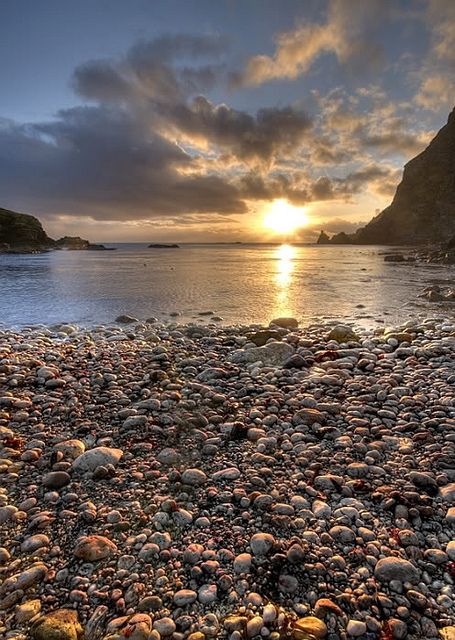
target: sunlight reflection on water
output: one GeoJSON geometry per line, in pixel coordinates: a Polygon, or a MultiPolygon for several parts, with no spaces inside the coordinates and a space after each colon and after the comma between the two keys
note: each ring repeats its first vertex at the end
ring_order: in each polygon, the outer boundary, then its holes
{"type": "Polygon", "coordinates": [[[275,315],[280,316],[291,314],[291,308],[290,293],[289,289],[292,282],[292,278],[295,265],[294,259],[295,257],[295,247],[285,244],[276,248],[276,255],[277,265],[275,277],[275,281],[277,286],[275,300],[275,315]]]}
{"type": "Polygon", "coordinates": [[[382,247],[295,245],[184,245],[174,251],[151,250],[144,245],[116,245],[117,250],[112,252],[59,251],[36,255],[0,255],[0,325],[67,322],[89,324],[112,322],[118,315],[126,313],[142,319],[152,316],[169,320],[171,313],[178,312],[178,321],[207,322],[198,312],[211,309],[227,323],[246,322],[266,322],[281,315],[293,316],[306,323],[315,318],[351,318],[370,326],[377,322],[390,324],[406,320],[416,312],[427,315],[438,311],[437,304],[431,305],[417,297],[430,278],[445,279],[453,276],[449,268],[432,269],[421,265],[406,266],[384,262],[382,247]]]}

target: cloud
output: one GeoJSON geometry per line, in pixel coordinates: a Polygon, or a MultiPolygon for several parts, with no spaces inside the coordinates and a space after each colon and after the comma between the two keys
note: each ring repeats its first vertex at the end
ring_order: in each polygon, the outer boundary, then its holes
{"type": "Polygon", "coordinates": [[[143,126],[129,112],[103,106],[75,108],[59,112],[57,120],[51,122],[26,126],[9,123],[0,128],[0,189],[5,201],[17,200],[34,210],[33,203],[38,203],[49,212],[63,212],[74,215],[89,215],[97,219],[135,219],[155,216],[191,213],[244,213],[247,209],[236,186],[218,175],[186,175],[178,170],[191,164],[191,157],[176,144],[153,132],[145,132],[143,126]]]}
{"type": "Polygon", "coordinates": [[[378,26],[389,18],[392,3],[388,0],[330,0],[326,21],[321,24],[315,23],[301,24],[293,30],[279,34],[276,39],[276,48],[273,56],[259,55],[250,58],[243,73],[236,77],[237,84],[258,85],[276,79],[294,79],[306,73],[321,55],[331,53],[335,55],[340,63],[358,73],[366,68],[378,68],[383,60],[383,51],[375,36],[378,26]]]}
{"type": "Polygon", "coordinates": [[[204,64],[197,66],[188,66],[188,62],[192,62],[209,56],[211,60],[217,59],[227,48],[227,40],[219,36],[209,35],[175,34],[161,36],[150,41],[142,40],[132,46],[124,57],[116,61],[108,60],[93,60],[76,67],[73,76],[73,87],[78,94],[91,100],[119,102],[125,100],[138,102],[152,100],[162,103],[179,101],[191,94],[214,86],[223,68],[223,65],[204,64]]]}
{"type": "Polygon", "coordinates": [[[311,158],[314,164],[328,164],[342,162],[354,157],[357,161],[370,162],[372,157],[387,157],[398,154],[407,160],[423,150],[434,135],[434,131],[423,129],[423,124],[419,124],[419,129],[411,128],[410,123],[416,121],[413,104],[393,101],[378,87],[374,85],[360,88],[351,95],[342,89],[334,89],[324,96],[316,96],[319,112],[311,158]]]}
{"type": "MultiPolygon", "coordinates": [[[[265,177],[276,161],[299,148],[312,124],[307,114],[291,107],[259,109],[254,115],[223,104],[215,104],[198,92],[219,81],[224,66],[212,64],[225,50],[226,42],[218,37],[180,34],[137,43],[118,60],[93,60],[76,68],[73,77],[74,90],[93,105],[59,111],[52,121],[25,125],[6,123],[0,130],[0,188],[6,201],[36,210],[36,206],[49,212],[91,216],[99,220],[143,219],[149,217],[200,214],[240,214],[248,211],[247,200],[252,195],[238,177],[255,165],[265,177]],[[209,55],[211,64],[204,60],[209,55]]],[[[301,199],[303,194],[289,181],[274,176],[264,188],[264,192],[301,199]]]]}
{"type": "Polygon", "coordinates": [[[291,107],[259,109],[255,116],[234,109],[224,104],[215,105],[203,96],[197,96],[190,105],[177,103],[171,110],[166,109],[165,114],[168,123],[173,125],[180,132],[188,136],[191,141],[213,144],[231,153],[239,160],[248,160],[253,159],[270,161],[278,155],[293,151],[301,144],[311,126],[311,119],[302,111],[297,111],[291,107]]]}
{"type": "Polygon", "coordinates": [[[416,98],[416,103],[425,108],[437,111],[438,110],[452,108],[455,102],[455,86],[454,82],[455,72],[455,3],[451,0],[428,0],[426,13],[424,19],[430,30],[430,47],[419,74],[420,78],[420,83],[416,98]]]}
{"type": "Polygon", "coordinates": [[[367,188],[381,195],[392,195],[394,192],[398,183],[401,172],[392,167],[374,164],[370,164],[362,168],[350,173],[343,179],[337,181],[340,186],[342,191],[346,191],[347,194],[356,194],[367,188]]]}
{"type": "MultiPolygon", "coordinates": [[[[390,196],[399,180],[399,171],[382,160],[386,155],[399,153],[407,157],[423,147],[428,131],[409,131],[409,106],[390,101],[380,85],[362,86],[352,94],[337,88],[325,95],[313,94],[314,116],[297,105],[261,108],[251,113],[214,100],[205,95],[212,88],[225,88],[226,70],[223,60],[226,42],[217,36],[195,36],[179,34],[137,43],[118,59],[92,60],[74,69],[73,88],[85,100],[85,106],[59,111],[51,121],[28,124],[0,121],[0,189],[6,206],[53,215],[86,216],[98,221],[167,220],[168,224],[193,224],[196,219],[221,218],[247,213],[255,203],[284,197],[297,206],[319,201],[350,202],[365,190],[378,197],[390,196]]],[[[351,10],[349,20],[342,12],[345,0],[332,0],[326,25],[318,25],[328,33],[350,35],[349,46],[339,44],[336,52],[340,59],[353,64],[360,38],[360,25],[369,25],[372,15],[383,15],[376,2],[359,4],[358,15],[351,10]]]]}

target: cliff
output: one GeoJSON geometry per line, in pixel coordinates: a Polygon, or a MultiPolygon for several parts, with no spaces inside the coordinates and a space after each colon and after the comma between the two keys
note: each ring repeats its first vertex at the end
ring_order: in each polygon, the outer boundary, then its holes
{"type": "Polygon", "coordinates": [[[397,189],[391,204],[368,223],[354,234],[337,234],[331,238],[330,243],[377,244],[424,244],[445,243],[455,236],[455,108],[449,116],[447,124],[441,129],[425,150],[405,165],[402,180],[397,189]]]}
{"type": "Polygon", "coordinates": [[[38,219],[33,216],[27,214],[17,213],[6,209],[0,208],[0,246],[4,250],[23,252],[43,251],[55,247],[55,241],[48,237],[41,224],[38,219]]]}
{"type": "Polygon", "coordinates": [[[49,237],[44,230],[40,221],[34,216],[0,208],[0,252],[17,253],[34,253],[46,251],[53,249],[82,250],[107,250],[103,245],[96,244],[92,244],[87,240],[77,237],[66,236],[56,241],[49,237]]]}

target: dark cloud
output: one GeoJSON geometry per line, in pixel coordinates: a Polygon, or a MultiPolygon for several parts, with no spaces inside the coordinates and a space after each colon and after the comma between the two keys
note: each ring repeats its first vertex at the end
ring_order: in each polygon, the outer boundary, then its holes
{"type": "Polygon", "coordinates": [[[183,100],[189,95],[208,89],[215,85],[222,73],[223,65],[205,64],[198,66],[188,66],[188,62],[209,56],[212,61],[220,56],[227,48],[227,40],[219,36],[206,35],[176,34],[162,36],[150,41],[141,41],[130,48],[125,57],[117,61],[103,60],[94,60],[76,67],[73,77],[73,87],[78,94],[91,100],[106,101],[134,101],[153,100],[159,103],[177,102],[183,100]]]}
{"type": "Polygon", "coordinates": [[[190,105],[179,104],[164,113],[170,122],[181,132],[195,139],[208,142],[228,151],[241,160],[256,159],[269,161],[278,155],[292,151],[302,143],[306,133],[311,126],[311,119],[302,111],[298,111],[290,107],[280,108],[266,108],[258,110],[255,116],[234,109],[224,104],[214,105],[203,96],[197,96],[190,105]]]}
{"type": "Polygon", "coordinates": [[[335,199],[336,195],[333,182],[330,178],[323,176],[316,180],[312,187],[312,195],[314,200],[326,200],[335,199]]]}
{"type": "Polygon", "coordinates": [[[41,203],[49,211],[91,216],[98,219],[134,219],[156,215],[172,215],[190,212],[243,213],[247,209],[236,187],[217,175],[193,175],[184,173],[191,165],[191,157],[176,144],[153,132],[146,135],[142,126],[127,111],[97,106],[60,111],[57,121],[27,127],[10,124],[0,128],[0,188],[6,203],[18,197],[33,209],[32,203],[41,203]]]}
{"type": "Polygon", "coordinates": [[[226,51],[228,44],[227,38],[216,34],[201,34],[178,33],[176,34],[164,34],[152,40],[142,40],[131,47],[126,57],[133,68],[146,71],[148,64],[152,61],[163,61],[170,62],[178,60],[182,58],[186,60],[189,58],[195,59],[219,56],[226,51]]]}
{"type": "Polygon", "coordinates": [[[309,202],[312,198],[307,177],[302,175],[298,172],[290,175],[280,174],[276,174],[268,175],[266,178],[257,173],[252,172],[241,177],[238,181],[238,187],[243,198],[247,200],[269,200],[285,198],[295,205],[303,205],[309,202]]]}
{"type": "Polygon", "coordinates": [[[60,111],[52,121],[25,126],[9,123],[0,130],[0,185],[5,201],[19,201],[33,210],[41,206],[50,212],[90,216],[97,219],[131,219],[199,213],[235,214],[247,212],[247,199],[270,199],[276,194],[301,201],[307,194],[285,176],[266,179],[265,174],[279,157],[290,153],[299,147],[311,125],[309,117],[302,111],[291,107],[259,109],[255,115],[208,101],[199,91],[214,85],[223,73],[222,64],[214,64],[225,49],[227,43],[219,37],[178,34],[137,43],[120,60],[95,60],[79,66],[74,72],[73,85],[77,93],[96,104],[60,111]],[[250,162],[263,164],[262,190],[255,191],[239,181],[239,172],[250,172],[250,162]],[[229,171],[229,164],[237,166],[236,171],[229,171]]]}
{"type": "Polygon", "coordinates": [[[89,99],[111,102],[121,101],[126,98],[132,93],[132,89],[128,81],[112,64],[109,60],[100,60],[86,63],[77,67],[74,72],[72,84],[77,94],[89,99]]]}
{"type": "Polygon", "coordinates": [[[388,153],[404,148],[409,151],[422,141],[405,131],[406,120],[392,108],[379,88],[371,87],[349,97],[341,88],[315,100],[319,113],[313,118],[297,105],[265,108],[249,113],[225,104],[216,104],[201,93],[226,80],[222,57],[227,42],[216,36],[196,36],[177,34],[137,43],[122,57],[116,60],[93,60],[76,68],[73,78],[74,90],[91,105],[59,111],[50,122],[23,125],[0,121],[0,187],[5,205],[36,211],[77,216],[85,215],[97,220],[131,220],[164,217],[173,224],[181,217],[240,214],[246,212],[251,202],[285,198],[295,205],[328,200],[351,201],[352,197],[368,189],[382,197],[391,193],[399,177],[393,168],[371,160],[370,151],[388,153]],[[318,165],[324,165],[324,176],[308,174],[318,165]],[[359,100],[368,101],[375,107],[370,110],[360,107],[359,100]]]}

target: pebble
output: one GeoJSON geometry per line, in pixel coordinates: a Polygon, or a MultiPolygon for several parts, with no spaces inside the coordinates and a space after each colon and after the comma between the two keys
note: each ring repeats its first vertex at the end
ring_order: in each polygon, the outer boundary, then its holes
{"type": "Polygon", "coordinates": [[[117,546],[110,540],[104,536],[96,535],[91,535],[79,537],[74,550],[74,556],[87,562],[99,561],[110,557],[118,551],[117,546]]]}
{"type": "Polygon", "coordinates": [[[42,616],[31,626],[31,635],[34,640],[77,640],[82,636],[83,630],[79,622],[77,612],[70,609],[59,609],[42,616]]]}
{"type": "Polygon", "coordinates": [[[267,533],[257,533],[252,536],[250,542],[250,546],[252,551],[255,556],[264,556],[269,553],[273,546],[275,542],[274,538],[271,534],[267,533]]]}
{"type": "Polygon", "coordinates": [[[350,619],[348,622],[346,630],[348,634],[353,637],[357,637],[362,636],[366,633],[367,627],[366,623],[362,621],[350,619]]]}
{"type": "Polygon", "coordinates": [[[453,364],[455,353],[454,323],[450,321],[410,319],[406,326],[367,331],[319,320],[301,330],[296,322],[280,323],[276,317],[270,327],[250,326],[187,325],[174,321],[80,328],[67,332],[35,326],[19,331],[0,329],[0,520],[2,527],[0,606],[4,612],[0,633],[9,639],[81,640],[82,628],[87,640],[195,640],[257,638],[374,638],[386,629],[391,638],[449,637],[455,623],[453,584],[455,502],[453,364]]]}
{"type": "Polygon", "coordinates": [[[182,475],[182,483],[193,486],[199,486],[205,484],[207,481],[207,476],[204,471],[196,468],[191,468],[185,470],[182,475]]]}
{"type": "Polygon", "coordinates": [[[188,589],[184,589],[177,591],[174,595],[174,603],[178,606],[185,606],[190,604],[196,601],[197,597],[198,597],[196,592],[192,590],[188,589]]]}
{"type": "Polygon", "coordinates": [[[97,447],[84,452],[75,459],[73,463],[73,469],[82,472],[93,471],[100,466],[112,465],[116,466],[123,455],[123,451],[121,449],[101,446],[102,447],[97,447]]]}
{"type": "Polygon", "coordinates": [[[419,578],[419,570],[409,561],[401,558],[393,557],[387,557],[379,560],[375,567],[374,573],[376,578],[382,582],[389,582],[394,580],[402,582],[417,582],[419,578]]]}

